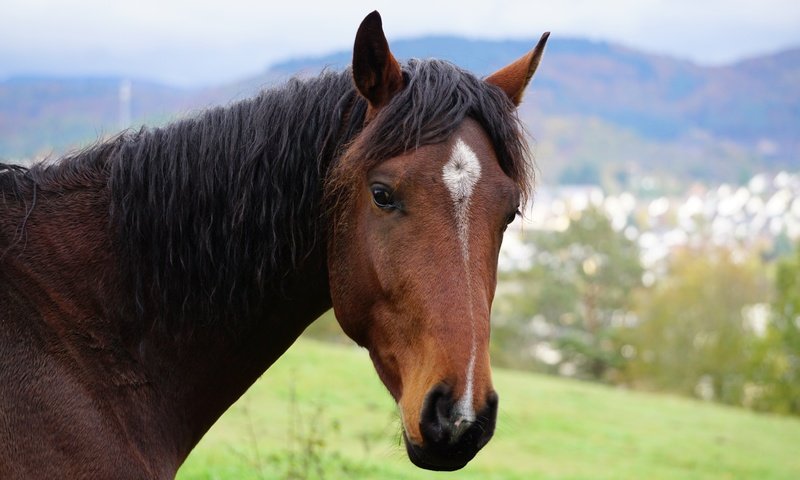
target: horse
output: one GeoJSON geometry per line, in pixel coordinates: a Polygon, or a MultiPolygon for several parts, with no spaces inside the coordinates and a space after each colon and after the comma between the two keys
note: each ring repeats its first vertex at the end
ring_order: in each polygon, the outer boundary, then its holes
{"type": "Polygon", "coordinates": [[[518,213],[533,184],[533,166],[516,108],[542,56],[548,33],[527,55],[482,80],[443,60],[410,60],[401,65],[391,53],[377,11],[365,17],[356,34],[351,68],[292,81],[229,106],[213,108],[164,126],[129,130],[53,161],[30,166],[0,165],[0,478],[172,478],[197,442],[229,406],[285,352],[311,322],[332,307],[344,332],[367,351],[381,380],[398,405],[407,455],[416,466],[434,470],[456,470],[467,464],[494,434],[499,398],[492,385],[489,354],[490,308],[495,291],[498,254],[505,229],[518,213]]]}

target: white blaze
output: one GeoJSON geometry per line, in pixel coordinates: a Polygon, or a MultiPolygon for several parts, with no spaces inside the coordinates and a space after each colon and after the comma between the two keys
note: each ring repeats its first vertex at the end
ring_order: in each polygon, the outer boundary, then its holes
{"type": "Polygon", "coordinates": [[[470,198],[481,174],[481,165],[475,153],[462,139],[458,138],[454,146],[449,160],[443,168],[443,180],[450,193],[454,206],[456,225],[466,276],[468,292],[467,297],[471,327],[472,343],[466,375],[466,385],[464,393],[455,406],[457,421],[464,420],[474,422],[476,417],[473,406],[473,396],[474,370],[476,351],[475,327],[471,294],[471,277],[469,269],[469,247],[468,243],[469,223],[469,208],[470,198]]]}
{"type": "Polygon", "coordinates": [[[455,144],[449,160],[443,169],[443,178],[454,203],[457,228],[463,256],[468,259],[468,226],[469,201],[475,185],[480,177],[481,167],[476,155],[459,137],[455,144]]]}

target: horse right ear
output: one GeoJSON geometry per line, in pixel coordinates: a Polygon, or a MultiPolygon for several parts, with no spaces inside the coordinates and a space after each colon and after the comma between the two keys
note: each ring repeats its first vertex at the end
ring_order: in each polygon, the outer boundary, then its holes
{"type": "Polygon", "coordinates": [[[400,66],[390,51],[382,27],[381,15],[376,11],[372,11],[362,22],[356,35],[353,54],[352,71],[355,84],[360,94],[368,100],[371,112],[368,112],[368,117],[376,111],[387,104],[395,94],[403,88],[403,77],[400,66]]]}
{"type": "Polygon", "coordinates": [[[527,54],[511,64],[503,68],[486,78],[486,82],[500,87],[506,94],[513,103],[518,107],[521,102],[524,91],[537,69],[542,57],[546,43],[551,32],[546,32],[542,36],[535,48],[527,54]]]}

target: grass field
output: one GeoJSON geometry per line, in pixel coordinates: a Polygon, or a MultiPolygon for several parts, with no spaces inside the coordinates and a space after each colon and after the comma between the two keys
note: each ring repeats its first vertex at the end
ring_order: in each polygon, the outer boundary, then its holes
{"type": "Polygon", "coordinates": [[[379,381],[365,352],[353,347],[337,346],[301,339],[222,418],[196,448],[178,474],[178,479],[220,479],[325,478],[413,479],[444,478],[471,479],[800,479],[800,423],[799,419],[763,415],[675,397],[636,393],[590,384],[513,371],[495,370],[494,379],[501,401],[496,436],[466,468],[452,474],[422,471],[411,465],[399,440],[399,420],[393,403],[379,381]]]}

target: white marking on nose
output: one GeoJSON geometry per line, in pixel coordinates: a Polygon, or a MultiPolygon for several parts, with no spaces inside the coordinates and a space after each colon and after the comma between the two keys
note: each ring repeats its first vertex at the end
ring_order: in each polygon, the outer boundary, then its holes
{"type": "Polygon", "coordinates": [[[467,366],[465,391],[455,406],[455,420],[459,424],[463,421],[475,422],[476,417],[473,406],[474,386],[474,369],[477,346],[476,345],[475,329],[471,291],[471,283],[468,241],[469,225],[469,210],[470,198],[481,174],[481,166],[475,152],[459,137],[454,145],[450,158],[443,168],[443,180],[450,193],[454,205],[456,225],[466,275],[468,308],[471,326],[472,341],[469,361],[467,366]]]}
{"type": "Polygon", "coordinates": [[[466,384],[466,388],[462,396],[455,405],[455,409],[456,427],[463,421],[474,422],[477,418],[473,406],[473,399],[474,393],[473,389],[474,377],[474,371],[476,352],[476,344],[473,330],[472,348],[471,346],[470,358],[467,369],[466,384]]]}

